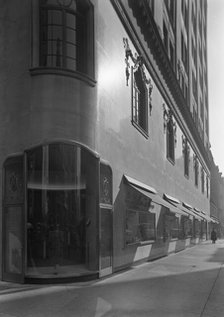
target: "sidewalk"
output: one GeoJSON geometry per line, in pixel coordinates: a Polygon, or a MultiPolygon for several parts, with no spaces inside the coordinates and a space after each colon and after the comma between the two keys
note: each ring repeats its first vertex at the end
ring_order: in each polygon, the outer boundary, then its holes
{"type": "Polygon", "coordinates": [[[116,274],[111,277],[99,281],[73,284],[39,286],[35,285],[20,285],[0,282],[0,317],[56,316],[89,317],[141,317],[145,316],[150,317],[224,317],[224,240],[218,240],[216,244],[212,244],[208,241],[204,243],[170,256],[134,267],[130,270],[116,274]]]}

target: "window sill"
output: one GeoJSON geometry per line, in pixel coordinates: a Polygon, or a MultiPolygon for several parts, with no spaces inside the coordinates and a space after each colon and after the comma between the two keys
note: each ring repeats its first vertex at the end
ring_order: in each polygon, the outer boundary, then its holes
{"type": "Polygon", "coordinates": [[[131,243],[126,244],[126,247],[133,246],[142,246],[151,244],[155,243],[156,240],[149,240],[145,241],[138,241],[131,243]]]}
{"type": "Polygon", "coordinates": [[[140,126],[133,120],[131,121],[133,126],[147,139],[149,138],[149,135],[147,131],[142,128],[140,127],[142,126],[140,126]]]}
{"type": "Polygon", "coordinates": [[[176,241],[179,239],[177,238],[170,238],[170,240],[171,242],[176,241]]]}
{"type": "Polygon", "coordinates": [[[86,82],[89,85],[93,87],[97,84],[96,80],[92,78],[85,74],[81,73],[77,71],[73,71],[68,69],[63,68],[45,67],[39,67],[35,68],[31,68],[30,70],[30,74],[33,76],[40,75],[46,75],[50,74],[63,76],[75,78],[82,81],[86,82]]]}
{"type": "Polygon", "coordinates": [[[144,241],[140,242],[141,247],[142,246],[151,244],[155,243],[155,240],[146,240],[148,241],[144,241]]]}

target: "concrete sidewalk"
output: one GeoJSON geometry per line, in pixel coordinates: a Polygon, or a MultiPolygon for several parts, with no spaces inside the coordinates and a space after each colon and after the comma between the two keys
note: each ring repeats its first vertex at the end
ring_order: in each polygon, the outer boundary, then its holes
{"type": "Polygon", "coordinates": [[[224,240],[219,240],[215,245],[208,242],[202,244],[170,256],[134,267],[130,270],[99,281],[75,284],[39,286],[35,285],[19,285],[0,282],[0,317],[31,316],[51,316],[106,317],[110,316],[117,317],[140,317],[144,316],[151,317],[172,317],[200,317],[224,317],[224,240]]]}

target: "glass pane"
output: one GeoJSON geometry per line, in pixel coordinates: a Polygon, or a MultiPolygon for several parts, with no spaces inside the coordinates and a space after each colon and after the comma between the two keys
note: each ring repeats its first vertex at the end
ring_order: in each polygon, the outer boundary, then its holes
{"type": "Polygon", "coordinates": [[[85,189],[85,183],[83,179],[82,181],[81,174],[81,152],[79,148],[78,149],[72,146],[61,144],[51,144],[49,147],[49,166],[50,168],[48,172],[49,174],[49,184],[57,186],[61,185],[61,189],[77,189],[75,188],[81,189],[85,189]]]}
{"type": "Polygon", "coordinates": [[[59,7],[60,4],[60,7],[64,6],[65,8],[69,8],[75,10],[76,8],[76,0],[41,0],[41,4],[46,5],[54,5],[59,7]]]}
{"type": "Polygon", "coordinates": [[[73,59],[67,58],[66,61],[66,68],[70,69],[71,70],[75,70],[73,71],[77,70],[77,63],[75,59],[73,59]]]}
{"type": "Polygon", "coordinates": [[[59,26],[49,25],[48,28],[48,40],[52,40],[51,39],[55,40],[59,39],[62,40],[62,28],[59,26]]]}
{"type": "Polygon", "coordinates": [[[5,241],[5,273],[14,273],[18,274],[22,273],[22,217],[22,208],[18,206],[12,206],[5,209],[5,230],[6,234],[5,241]]]}
{"type": "Polygon", "coordinates": [[[28,160],[28,175],[27,184],[28,188],[39,188],[40,190],[42,183],[42,158],[43,154],[42,147],[39,147],[34,150],[29,152],[27,156],[28,160]]]}
{"type": "Polygon", "coordinates": [[[62,25],[62,12],[58,10],[48,10],[48,24],[53,24],[62,25]]]}
{"type": "Polygon", "coordinates": [[[61,67],[63,66],[62,61],[62,56],[49,55],[45,58],[47,58],[47,66],[56,67],[61,67]]]}
{"type": "Polygon", "coordinates": [[[91,155],[88,155],[78,147],[62,144],[52,144],[41,149],[38,148],[28,154],[28,184],[27,249],[28,273],[33,275],[38,274],[70,274],[75,265],[87,264],[96,270],[96,255],[91,248],[95,249],[94,240],[91,236],[91,244],[88,229],[91,224],[91,218],[94,214],[93,209],[96,194],[92,194],[95,189],[95,170],[91,155]],[[88,201],[86,198],[87,179],[88,185],[88,201]],[[41,179],[38,172],[41,167],[41,179]]]}
{"type": "Polygon", "coordinates": [[[68,44],[67,42],[66,47],[66,55],[69,57],[71,57],[75,59],[76,57],[76,46],[71,44],[68,44]]]}
{"type": "Polygon", "coordinates": [[[70,13],[66,13],[66,26],[72,28],[72,29],[76,29],[76,17],[75,15],[70,13]]]}
{"type": "Polygon", "coordinates": [[[139,221],[138,212],[136,211],[131,210],[127,210],[126,217],[125,230],[125,234],[126,244],[132,244],[138,242],[140,242],[140,240],[138,228],[139,221]]]}
{"type": "Polygon", "coordinates": [[[72,44],[76,44],[76,31],[68,28],[66,30],[66,41],[72,43],[72,44]]]}

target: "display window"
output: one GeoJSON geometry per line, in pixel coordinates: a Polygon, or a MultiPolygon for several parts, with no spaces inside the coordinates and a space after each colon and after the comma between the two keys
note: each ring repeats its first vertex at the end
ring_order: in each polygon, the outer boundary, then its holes
{"type": "Polygon", "coordinates": [[[175,216],[177,215],[168,211],[166,211],[164,215],[164,232],[163,234],[164,240],[171,239],[178,239],[179,235],[180,228],[179,223],[179,217],[175,216]]]}
{"type": "Polygon", "coordinates": [[[156,237],[155,228],[155,214],[148,212],[144,212],[133,210],[127,209],[126,212],[125,233],[125,240],[127,245],[130,244],[137,243],[141,242],[154,241],[156,237]]]}
{"type": "Polygon", "coordinates": [[[151,212],[151,201],[150,199],[134,189],[130,186],[126,186],[126,202],[125,225],[125,244],[128,245],[138,243],[145,243],[155,241],[156,237],[156,217],[155,213],[151,212]]]}
{"type": "Polygon", "coordinates": [[[193,226],[192,220],[188,217],[186,216],[182,216],[181,219],[181,225],[180,238],[183,238],[184,239],[192,236],[193,226]]]}
{"type": "Polygon", "coordinates": [[[196,237],[200,237],[201,233],[201,222],[197,219],[195,219],[194,222],[194,236],[196,237]]]}
{"type": "Polygon", "coordinates": [[[89,152],[78,146],[67,144],[48,144],[50,145],[41,146],[27,152],[27,273],[32,275],[39,274],[70,274],[77,271],[77,266],[88,269],[97,268],[96,253],[96,242],[93,237],[96,237],[95,227],[96,207],[96,197],[97,167],[95,158],[89,152]]]}

